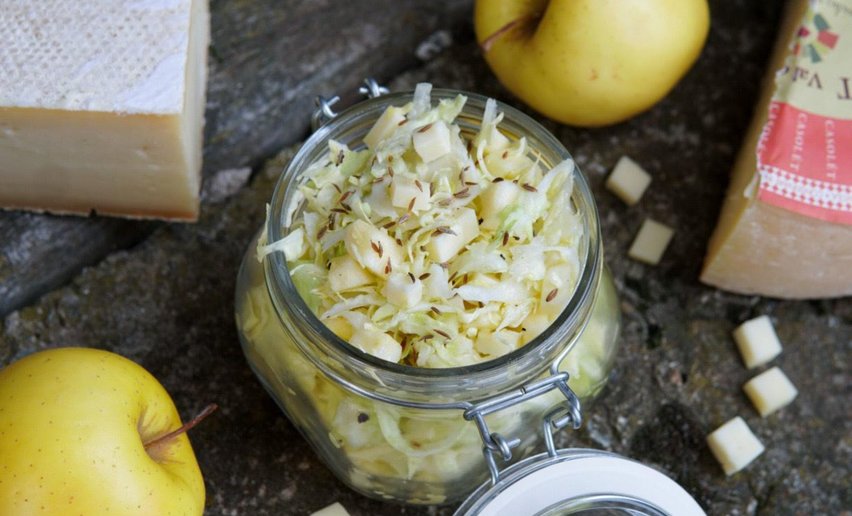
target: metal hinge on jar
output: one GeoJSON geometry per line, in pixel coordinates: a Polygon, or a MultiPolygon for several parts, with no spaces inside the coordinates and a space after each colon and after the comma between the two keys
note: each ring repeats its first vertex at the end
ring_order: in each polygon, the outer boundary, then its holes
{"type": "Polygon", "coordinates": [[[488,415],[548,393],[557,389],[567,398],[544,416],[542,426],[545,443],[548,455],[554,458],[557,454],[553,433],[569,425],[578,430],[582,422],[582,417],[580,400],[568,385],[569,374],[565,372],[558,372],[547,378],[523,386],[515,391],[479,403],[464,411],[464,418],[469,421],[475,421],[484,445],[483,452],[491,477],[492,486],[500,480],[500,470],[494,456],[498,454],[505,463],[512,459],[512,449],[520,445],[521,441],[519,438],[508,439],[497,432],[491,432],[484,418],[488,415]]]}
{"type": "MultiPolygon", "coordinates": [[[[311,117],[311,129],[315,131],[337,116],[338,113],[331,108],[342,99],[337,94],[331,97],[317,96],[315,99],[315,109],[311,117]]],[[[381,85],[373,78],[365,78],[358,92],[368,98],[374,98],[389,93],[389,89],[381,85]]]]}

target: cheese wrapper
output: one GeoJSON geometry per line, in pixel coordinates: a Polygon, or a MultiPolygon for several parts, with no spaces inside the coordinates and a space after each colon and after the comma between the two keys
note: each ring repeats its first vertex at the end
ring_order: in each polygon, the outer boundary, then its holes
{"type": "Polygon", "coordinates": [[[852,295],[852,145],[852,70],[848,65],[852,60],[852,0],[793,0],[790,4],[772,59],[757,112],[735,166],[732,180],[719,223],[711,240],[701,280],[706,283],[736,292],[786,298],[814,298],[852,295]]]}

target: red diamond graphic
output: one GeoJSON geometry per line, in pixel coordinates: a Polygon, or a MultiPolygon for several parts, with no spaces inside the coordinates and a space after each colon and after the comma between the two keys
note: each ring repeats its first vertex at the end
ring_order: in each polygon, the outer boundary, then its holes
{"type": "Polygon", "coordinates": [[[835,33],[826,30],[824,31],[820,31],[817,39],[821,43],[832,49],[836,46],[839,36],[835,33]]]}

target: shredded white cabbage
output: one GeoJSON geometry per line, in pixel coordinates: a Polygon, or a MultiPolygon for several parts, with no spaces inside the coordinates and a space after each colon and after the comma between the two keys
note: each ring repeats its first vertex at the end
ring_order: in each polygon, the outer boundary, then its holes
{"type": "Polygon", "coordinates": [[[465,135],[454,122],[467,100],[463,95],[431,105],[431,85],[419,84],[409,105],[391,108],[399,123],[374,129],[381,136],[369,148],[353,149],[333,140],[328,143],[328,155],[309,166],[288,211],[287,235],[276,243],[258,243],[258,259],[282,250],[309,305],[344,340],[368,326],[378,328],[398,343],[402,363],[424,367],[454,367],[489,360],[528,342],[542,330],[541,317],[552,323],[571,296],[579,266],[577,250],[584,226],[570,202],[574,165],[569,159],[547,170],[523,138],[511,140],[498,129],[503,117],[493,100],[487,101],[479,133],[465,135]],[[361,270],[334,270],[335,282],[324,281],[332,260],[347,254],[361,270]],[[524,338],[495,340],[495,332],[510,331],[524,338]],[[312,263],[298,275],[294,265],[312,263]],[[554,281],[547,273],[569,275],[554,281]],[[354,274],[358,280],[346,281],[345,274],[354,274]],[[337,292],[331,284],[342,286],[337,292]]]}

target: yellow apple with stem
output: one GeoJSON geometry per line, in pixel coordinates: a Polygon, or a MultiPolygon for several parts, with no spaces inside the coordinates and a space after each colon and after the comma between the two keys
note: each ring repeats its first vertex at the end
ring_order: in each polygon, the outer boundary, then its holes
{"type": "Polygon", "coordinates": [[[544,115],[562,123],[583,126],[600,126],[622,121],[647,109],[663,98],[685,74],[699,56],[709,31],[709,10],[706,0],[476,0],[474,22],[476,34],[486,60],[500,81],[519,98],[544,115]]]}
{"type": "Polygon", "coordinates": [[[0,371],[0,515],[158,515],[201,515],[204,507],[205,490],[201,472],[185,432],[216,407],[212,405],[184,426],[169,395],[156,379],[139,365],[114,353],[86,348],[58,348],[29,355],[0,371]]]}

